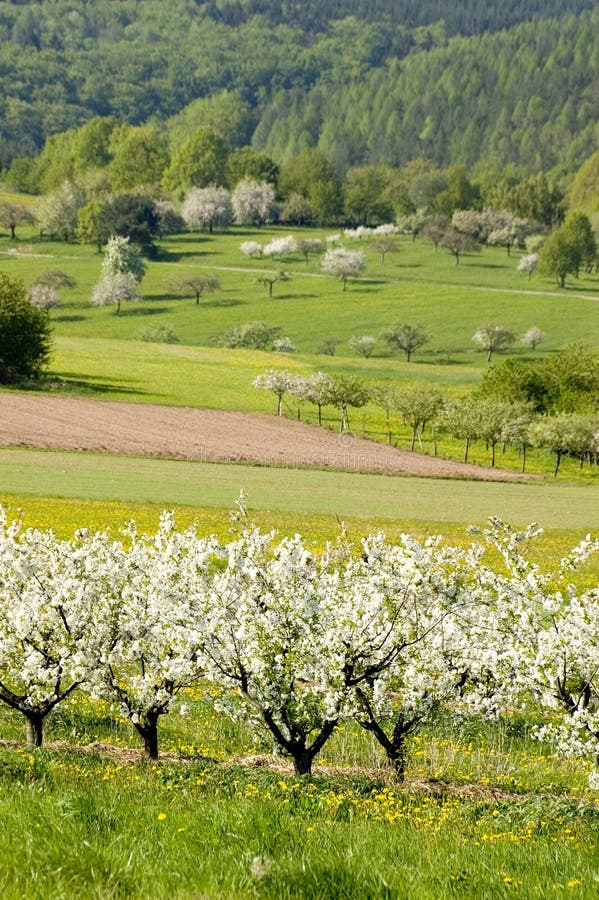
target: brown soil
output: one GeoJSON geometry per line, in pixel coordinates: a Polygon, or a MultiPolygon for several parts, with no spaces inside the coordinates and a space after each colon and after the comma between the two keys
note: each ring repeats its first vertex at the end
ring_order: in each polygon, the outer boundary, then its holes
{"type": "Polygon", "coordinates": [[[247,413],[91,400],[79,398],[0,392],[0,445],[114,453],[213,462],[243,462],[284,467],[308,466],[407,475],[494,480],[516,480],[522,477],[516,473],[436,458],[418,453],[393,448],[348,434],[343,434],[281,417],[247,413]]]}

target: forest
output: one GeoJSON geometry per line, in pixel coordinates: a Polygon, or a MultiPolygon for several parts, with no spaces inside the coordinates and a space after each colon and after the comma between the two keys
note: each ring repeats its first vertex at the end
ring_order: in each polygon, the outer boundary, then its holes
{"type": "Polygon", "coordinates": [[[422,156],[441,166],[458,163],[471,166],[483,160],[517,165],[521,178],[545,170],[559,176],[572,174],[597,147],[596,103],[599,86],[599,12],[589,0],[509,2],[491,5],[475,0],[449,6],[438,2],[339,0],[330,3],[253,0],[175,0],[166,6],[157,0],[98,0],[43,0],[39,2],[6,2],[0,7],[0,167],[7,169],[13,160],[37,154],[49,136],[81,126],[98,115],[134,125],[149,123],[168,134],[172,144],[183,141],[219,107],[221,99],[235,97],[237,113],[225,137],[232,148],[250,144],[281,164],[306,148],[318,148],[330,159],[339,175],[356,165],[400,165],[422,156]]]}

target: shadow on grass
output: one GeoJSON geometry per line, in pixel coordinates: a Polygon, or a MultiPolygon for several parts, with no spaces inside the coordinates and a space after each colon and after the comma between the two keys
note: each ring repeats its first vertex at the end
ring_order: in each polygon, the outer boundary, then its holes
{"type": "Polygon", "coordinates": [[[23,384],[16,386],[21,390],[58,393],[62,392],[93,393],[133,394],[143,396],[148,393],[145,389],[135,386],[138,382],[133,381],[124,383],[121,378],[106,376],[90,376],[86,377],[76,372],[52,372],[42,381],[34,383],[23,384]]]}
{"type": "Polygon", "coordinates": [[[86,317],[82,315],[70,315],[56,315],[51,317],[51,322],[74,322],[85,321],[86,317]]]}
{"type": "MultiPolygon", "coordinates": [[[[231,298],[220,298],[222,299],[200,300],[199,308],[226,308],[243,305],[247,305],[247,301],[231,298]]],[[[196,305],[194,300],[193,305],[196,305]]]]}
{"type": "Polygon", "coordinates": [[[111,379],[96,380],[92,379],[83,379],[80,377],[66,377],[62,375],[55,379],[45,388],[39,387],[40,391],[56,393],[97,394],[131,395],[142,396],[146,395],[148,392],[142,389],[124,385],[111,383],[111,379]]]}
{"type": "MultiPolygon", "coordinates": [[[[149,316],[165,313],[171,311],[165,307],[137,308],[124,308],[122,307],[119,314],[115,313],[120,318],[132,317],[149,316]]],[[[148,301],[147,296],[144,300],[148,301]]]]}
{"type": "Polygon", "coordinates": [[[181,260],[196,258],[204,258],[210,256],[216,256],[223,255],[216,251],[207,249],[193,250],[174,250],[162,251],[161,252],[156,259],[161,262],[173,263],[183,261],[181,260]]]}

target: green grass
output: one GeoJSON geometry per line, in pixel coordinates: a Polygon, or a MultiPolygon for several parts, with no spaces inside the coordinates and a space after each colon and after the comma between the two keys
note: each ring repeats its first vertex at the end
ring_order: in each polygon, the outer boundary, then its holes
{"type": "MultiPolygon", "coordinates": [[[[368,263],[365,276],[342,292],[340,282],[321,276],[319,258],[311,258],[307,265],[296,257],[280,261],[250,260],[239,251],[239,242],[252,236],[263,243],[289,229],[271,228],[250,232],[235,229],[224,235],[179,235],[163,240],[163,261],[150,263],[143,285],[145,301],[127,306],[118,317],[111,308],[92,309],[87,302],[100,270],[100,258],[92,248],[51,242],[32,242],[33,253],[20,256],[5,255],[1,261],[2,268],[29,281],[46,267],[61,266],[78,280],[78,288],[64,292],[64,307],[53,313],[57,336],[131,339],[141,324],[170,322],[183,343],[206,345],[217,339],[227,328],[257,318],[275,323],[294,340],[301,354],[313,354],[321,339],[334,336],[346,342],[352,334],[377,334],[381,328],[397,320],[423,323],[430,331],[431,342],[414,357],[414,378],[421,362],[447,367],[448,360],[483,370],[485,357],[470,342],[475,329],[488,321],[496,321],[521,333],[533,324],[547,332],[548,340],[536,352],[548,354],[578,339],[599,348],[599,340],[592,326],[598,311],[593,298],[599,298],[599,278],[586,275],[560,292],[551,282],[536,275],[530,283],[516,269],[518,255],[509,256],[500,248],[487,248],[479,255],[468,256],[457,266],[447,252],[434,253],[427,241],[401,238],[401,252],[388,256],[383,267],[368,242],[352,242],[352,246],[364,250],[368,263]],[[199,268],[219,276],[222,290],[205,298],[197,308],[192,299],[173,299],[171,281],[199,268]],[[284,268],[292,274],[290,282],[275,286],[273,299],[254,281],[260,270],[284,268]]],[[[353,363],[357,358],[341,346],[338,352],[353,363]]],[[[10,241],[0,238],[0,252],[10,250],[10,241]]],[[[375,366],[384,349],[381,345],[371,365],[375,366]]]]}
{"type": "Polygon", "coordinates": [[[599,488],[574,485],[485,482],[428,479],[301,469],[203,463],[85,453],[12,449],[0,450],[3,493],[121,501],[231,508],[241,489],[245,490],[252,509],[301,515],[322,515],[396,521],[484,523],[489,515],[497,515],[519,526],[535,521],[548,528],[592,529],[599,527],[599,488]]]}
{"type": "Polygon", "coordinates": [[[381,767],[381,757],[370,738],[350,726],[343,727],[326,748],[329,771],[319,768],[311,778],[297,779],[284,765],[251,767],[234,755],[265,750],[251,741],[248,730],[214,714],[209,697],[203,691],[190,698],[189,716],[166,715],[160,726],[165,757],[149,766],[115,752],[105,757],[89,742],[100,739],[116,748],[138,746],[131,729],[105,706],[75,695],[54,712],[47,737],[60,744],[32,752],[21,745],[21,718],[6,709],[0,710],[0,732],[18,743],[0,747],[0,814],[4,828],[0,859],[0,889],[7,900],[23,897],[106,898],[298,898],[362,900],[368,898],[529,898],[596,897],[599,811],[586,785],[587,764],[561,759],[528,737],[524,723],[514,718],[493,726],[475,720],[459,725],[441,719],[436,727],[414,737],[406,785],[397,785],[381,767]]]}
{"type": "MultiPolygon", "coordinates": [[[[161,725],[161,750],[174,755],[150,767],[78,749],[98,740],[120,747],[138,747],[137,735],[109,708],[76,695],[55,711],[48,723],[48,739],[60,745],[31,753],[22,746],[22,720],[15,712],[0,707],[0,736],[18,744],[0,746],[0,814],[3,827],[0,881],[2,898],[176,898],[280,898],[437,900],[442,897],[563,899],[597,897],[599,811],[586,786],[588,765],[561,759],[529,738],[529,726],[515,716],[500,724],[444,721],[413,739],[407,786],[391,784],[374,742],[348,725],[335,734],[320,761],[336,768],[300,782],[284,769],[240,765],[237,756],[270,750],[242,725],[223,719],[202,692],[190,697],[191,716],[168,715],[161,725]]],[[[86,302],[101,265],[91,248],[36,241],[22,228],[18,244],[33,244],[34,254],[0,256],[0,267],[29,280],[45,268],[60,266],[76,277],[80,286],[64,294],[65,307],[53,312],[57,348],[51,367],[72,391],[103,398],[273,412],[273,398],[250,387],[255,374],[272,365],[300,371],[359,372],[365,379],[434,382],[457,393],[477,384],[485,368],[482,355],[472,349],[471,334],[488,319],[521,331],[535,324],[549,334],[538,355],[552,353],[579,338],[598,349],[597,304],[576,294],[598,297],[599,278],[586,276],[560,293],[536,275],[529,284],[503,250],[489,249],[460,263],[420,241],[401,239],[402,253],[388,257],[383,268],[367,244],[368,275],[342,293],[338,283],[318,277],[318,263],[283,261],[294,277],[269,299],[253,279],[264,263],[246,260],[238,251],[239,242],[256,234],[175,237],[165,242],[171,261],[151,264],[145,283],[146,300],[116,316],[112,310],[90,308],[86,302]],[[315,345],[324,337],[372,333],[398,319],[426,324],[432,340],[410,363],[381,355],[364,361],[340,346],[336,358],[314,356],[315,345]],[[221,350],[211,344],[226,328],[258,317],[282,326],[301,351],[293,356],[221,350]],[[196,308],[191,300],[173,300],[168,281],[199,266],[221,277],[223,290],[196,308]],[[171,322],[181,345],[149,345],[130,340],[140,326],[171,322]]],[[[161,507],[175,507],[180,526],[196,520],[201,532],[231,535],[229,513],[241,488],[247,491],[252,518],[260,527],[292,534],[299,530],[318,548],[339,533],[339,519],[347,520],[351,539],[382,527],[393,540],[403,529],[419,537],[438,532],[456,544],[471,540],[465,526],[498,514],[516,526],[538,521],[548,532],[536,545],[535,558],[549,566],[599,522],[599,488],[561,483],[515,484],[447,481],[337,472],[209,464],[92,454],[0,449],[0,501],[14,517],[21,508],[26,525],[52,527],[66,537],[77,527],[118,527],[134,517],[142,530],[155,528],[161,507]]],[[[381,415],[370,409],[351,420],[355,431],[381,429],[381,415]]],[[[599,571],[593,562],[580,575],[594,585],[599,571]]],[[[549,472],[549,458],[530,461],[533,469],[549,472]]],[[[268,229],[257,235],[264,242],[285,229],[268,229]]],[[[12,245],[0,235],[0,254],[12,245]]]]}
{"type": "MultiPolygon", "coordinates": [[[[100,273],[101,259],[92,247],[38,240],[33,231],[24,228],[16,245],[32,251],[14,255],[9,237],[0,238],[0,267],[29,281],[47,267],[62,267],[77,279],[78,287],[63,292],[64,306],[52,312],[56,347],[51,363],[51,378],[65,390],[106,398],[215,408],[272,411],[273,399],[251,387],[254,376],[269,366],[307,374],[319,369],[333,373],[355,373],[371,383],[383,381],[435,384],[448,396],[463,393],[479,384],[487,365],[483,353],[476,351],[470,337],[478,326],[491,320],[511,327],[518,335],[534,324],[544,329],[549,339],[536,350],[536,356],[548,355],[580,339],[592,349],[599,348],[598,310],[599,276],[585,275],[562,291],[536,274],[530,282],[516,270],[517,253],[509,257],[501,248],[486,248],[481,254],[466,256],[458,266],[447,252],[434,253],[430,244],[401,237],[401,252],[387,256],[384,266],[368,241],[352,242],[367,254],[367,275],[342,291],[339,282],[320,275],[318,258],[272,261],[246,259],[238,248],[241,241],[253,236],[264,243],[289,229],[267,228],[250,230],[234,229],[228,234],[177,235],[163,240],[161,261],[150,263],[143,285],[145,298],[141,303],[125,305],[120,316],[111,308],[93,309],[87,300],[100,273]],[[402,356],[391,356],[380,342],[371,360],[351,354],[346,341],[354,334],[373,334],[397,320],[422,323],[430,332],[430,342],[407,364],[402,356]],[[223,350],[215,346],[225,330],[256,318],[276,324],[298,345],[296,355],[223,350]],[[203,299],[199,307],[190,299],[175,299],[170,288],[174,279],[199,270],[219,275],[222,290],[203,299]],[[141,327],[168,323],[181,340],[179,345],[146,344],[133,339],[141,327]],[[276,286],[272,300],[255,279],[263,268],[285,268],[293,274],[290,282],[276,286]],[[335,357],[316,355],[316,347],[327,336],[342,340],[335,357]]],[[[371,405],[353,417],[353,429],[384,440],[383,413],[371,405]]],[[[531,455],[530,471],[549,476],[554,465],[548,454],[531,455]]],[[[591,480],[595,474],[590,467],[579,473],[572,460],[564,465],[563,477],[580,481],[591,480]]],[[[442,437],[439,454],[460,459],[462,445],[442,437]]],[[[396,420],[393,439],[403,446],[409,445],[408,431],[396,420]]],[[[518,456],[510,450],[498,464],[518,469],[518,456]]],[[[487,449],[474,447],[472,460],[487,465],[487,449]]],[[[525,360],[533,355],[516,344],[509,353],[525,360]]],[[[302,415],[313,422],[316,412],[307,406],[302,415]]],[[[334,423],[335,411],[327,411],[330,424],[334,423]]]]}

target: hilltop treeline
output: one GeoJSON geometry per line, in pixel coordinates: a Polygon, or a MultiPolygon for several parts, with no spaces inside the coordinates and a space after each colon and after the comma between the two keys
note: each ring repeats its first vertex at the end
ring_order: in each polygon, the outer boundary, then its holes
{"type": "Polygon", "coordinates": [[[205,105],[219,106],[220,98],[233,96],[239,106],[225,137],[232,146],[252,145],[283,162],[307,147],[317,146],[332,160],[339,174],[350,166],[377,163],[400,164],[422,155],[441,165],[475,162],[492,157],[503,163],[518,162],[522,175],[553,168],[575,169],[596,147],[594,86],[599,73],[599,13],[588,0],[489,3],[473,0],[452,7],[438,2],[339,0],[331,3],[253,0],[214,0],[210,2],[134,0],[54,0],[50,2],[13,2],[0,5],[0,167],[7,168],[14,158],[32,156],[42,148],[48,136],[78,127],[96,116],[110,116],[130,124],[178,122],[172,140],[184,140],[206,118],[205,105]]]}

